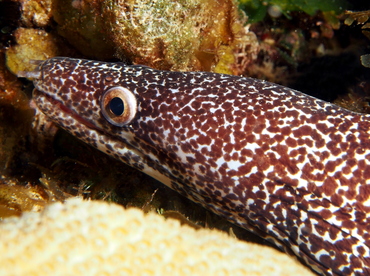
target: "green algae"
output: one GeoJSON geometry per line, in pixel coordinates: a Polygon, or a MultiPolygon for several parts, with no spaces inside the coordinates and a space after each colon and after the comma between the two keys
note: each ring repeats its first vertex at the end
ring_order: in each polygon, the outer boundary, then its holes
{"type": "Polygon", "coordinates": [[[240,8],[246,12],[249,19],[249,23],[257,22],[263,20],[268,10],[268,8],[273,6],[279,8],[283,14],[289,18],[289,14],[294,11],[298,11],[306,13],[310,15],[314,15],[317,11],[328,12],[333,12],[336,14],[340,14],[348,7],[348,3],[344,0],[239,0],[240,4],[240,8]]]}

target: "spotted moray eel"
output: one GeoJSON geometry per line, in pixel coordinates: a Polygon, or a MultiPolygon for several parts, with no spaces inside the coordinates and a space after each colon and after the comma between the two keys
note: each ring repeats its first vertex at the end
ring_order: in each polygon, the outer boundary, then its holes
{"type": "Polygon", "coordinates": [[[204,72],[175,72],[154,70],[148,67],[57,57],[42,62],[35,71],[23,75],[34,77],[35,88],[33,98],[39,109],[60,126],[87,143],[137,169],[144,172],[185,196],[240,226],[253,231],[279,245],[289,248],[314,270],[323,275],[370,275],[370,116],[352,112],[285,87],[264,81],[248,78],[204,72]]]}

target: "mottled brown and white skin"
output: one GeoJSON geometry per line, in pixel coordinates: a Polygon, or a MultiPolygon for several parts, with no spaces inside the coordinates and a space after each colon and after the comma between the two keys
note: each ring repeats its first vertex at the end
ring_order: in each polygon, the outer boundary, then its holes
{"type": "Polygon", "coordinates": [[[255,79],[203,72],[178,72],[160,71],[142,66],[129,66],[122,63],[109,63],[67,58],[53,58],[41,63],[36,71],[23,75],[35,77],[34,100],[41,111],[62,127],[80,139],[106,153],[152,176],[183,195],[199,203],[208,209],[247,229],[251,230],[283,247],[288,247],[316,271],[325,275],[370,275],[369,233],[370,219],[370,116],[355,113],[279,85],[255,79]]]}

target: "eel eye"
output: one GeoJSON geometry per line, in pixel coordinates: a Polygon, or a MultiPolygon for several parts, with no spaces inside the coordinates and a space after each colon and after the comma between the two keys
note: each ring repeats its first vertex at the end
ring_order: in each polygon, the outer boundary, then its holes
{"type": "Polygon", "coordinates": [[[102,113],[105,119],[112,124],[116,126],[123,126],[130,123],[135,116],[137,111],[137,102],[136,98],[133,93],[129,90],[125,88],[121,87],[112,87],[106,91],[103,95],[101,99],[101,107],[102,113]]]}

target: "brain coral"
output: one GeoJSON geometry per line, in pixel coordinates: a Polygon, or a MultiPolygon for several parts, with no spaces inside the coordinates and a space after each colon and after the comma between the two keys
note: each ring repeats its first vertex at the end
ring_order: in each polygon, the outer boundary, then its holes
{"type": "Polygon", "coordinates": [[[20,217],[6,218],[0,225],[0,275],[275,275],[314,275],[293,259],[271,248],[239,241],[220,232],[209,230],[196,230],[187,226],[180,226],[179,221],[164,218],[154,214],[145,214],[139,209],[124,209],[118,205],[95,201],[83,201],[78,198],[68,199],[65,204],[53,203],[40,213],[25,213],[20,217]]]}

